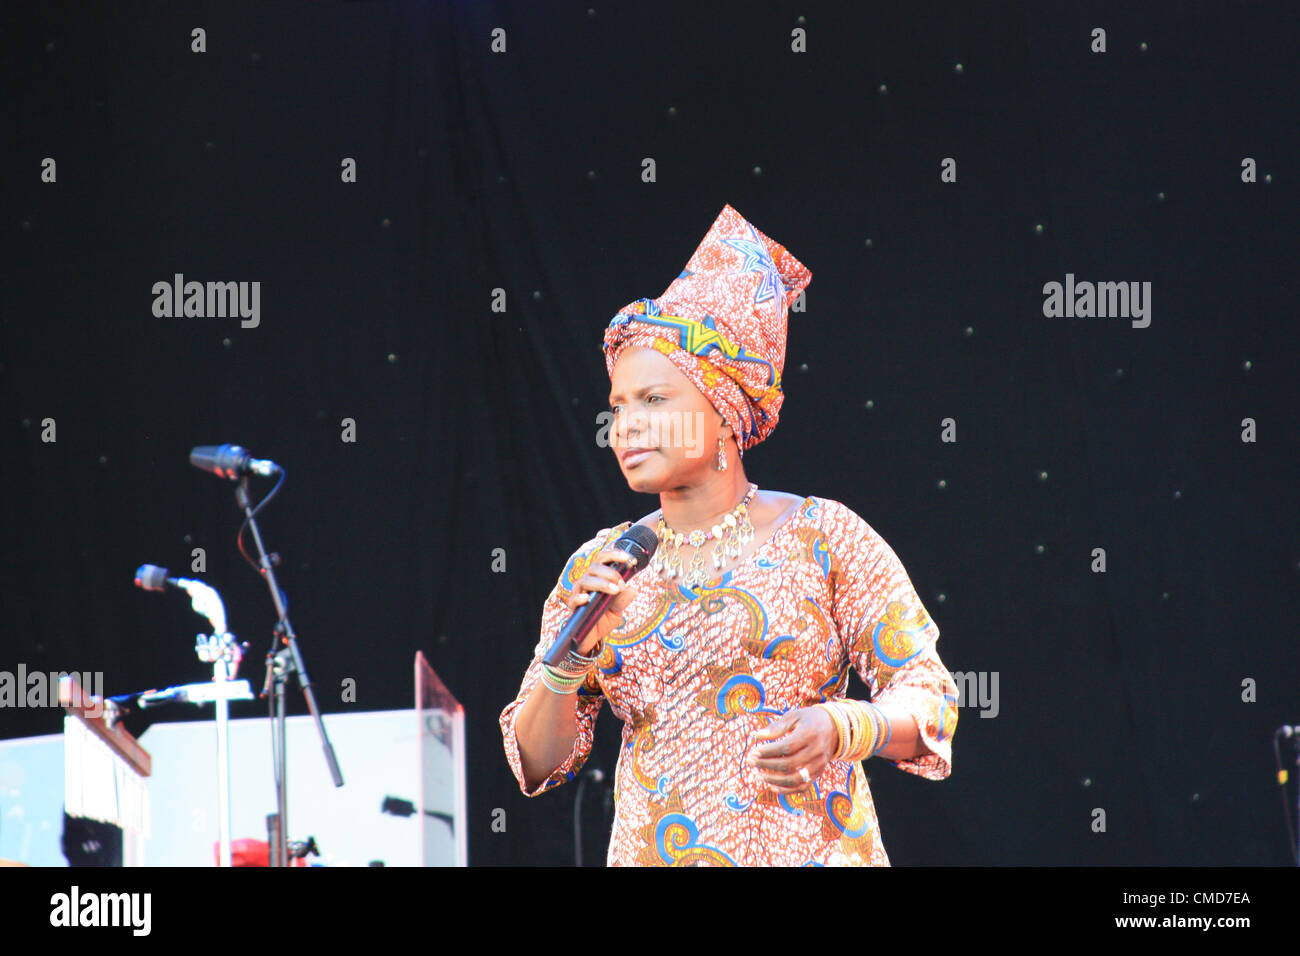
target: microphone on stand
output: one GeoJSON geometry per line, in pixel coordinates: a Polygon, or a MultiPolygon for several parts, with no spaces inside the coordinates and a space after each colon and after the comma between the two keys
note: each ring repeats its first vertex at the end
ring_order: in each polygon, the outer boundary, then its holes
{"type": "Polygon", "coordinates": [[[220,636],[226,633],[227,620],[224,604],[217,590],[199,580],[170,577],[167,568],[146,564],[139,567],[135,573],[135,586],[148,591],[161,592],[170,587],[186,592],[190,597],[192,610],[208,619],[213,628],[213,635],[220,636]]]}
{"type": "MultiPolygon", "coordinates": [[[[544,662],[553,666],[560,662],[572,646],[581,642],[603,615],[616,595],[603,591],[593,591],[588,603],[578,608],[559,633],[544,658],[544,662]]],[[[615,549],[625,551],[635,559],[635,565],[616,568],[623,580],[628,580],[647,565],[658,546],[658,538],[655,532],[644,525],[634,524],[623,533],[613,545],[615,549]]]]}
{"type": "Polygon", "coordinates": [[[185,579],[170,577],[168,569],[148,564],[139,567],[135,573],[135,586],[148,591],[163,592],[168,586],[183,590],[185,579]]]}
{"type": "Polygon", "coordinates": [[[250,474],[267,477],[283,473],[283,469],[273,461],[252,458],[247,450],[237,445],[226,444],[218,446],[197,446],[190,452],[190,461],[193,466],[229,480],[238,480],[242,475],[250,474]]]}

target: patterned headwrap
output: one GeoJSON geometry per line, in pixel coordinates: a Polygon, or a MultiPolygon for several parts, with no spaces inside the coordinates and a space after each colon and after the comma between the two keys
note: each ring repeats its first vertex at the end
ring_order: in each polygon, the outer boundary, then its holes
{"type": "Polygon", "coordinates": [[[728,204],[724,207],[679,276],[658,299],[638,299],[617,312],[604,333],[603,349],[610,378],[620,354],[629,346],[647,346],[664,354],[692,381],[731,426],[741,453],[765,439],[776,425],[783,400],[781,376],[785,357],[789,307],[811,280],[811,272],[787,250],[755,228],[728,204]]]}

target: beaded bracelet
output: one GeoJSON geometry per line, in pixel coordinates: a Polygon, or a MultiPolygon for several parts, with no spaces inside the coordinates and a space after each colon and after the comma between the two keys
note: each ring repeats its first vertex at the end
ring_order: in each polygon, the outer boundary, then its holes
{"type": "Polygon", "coordinates": [[[579,654],[571,648],[565,658],[553,668],[565,677],[580,675],[585,677],[597,660],[599,655],[588,657],[579,654]]]}
{"type": "Polygon", "coordinates": [[[585,675],[575,676],[565,676],[549,665],[542,666],[541,681],[548,689],[555,693],[564,695],[575,694],[586,679],[585,675]]]}

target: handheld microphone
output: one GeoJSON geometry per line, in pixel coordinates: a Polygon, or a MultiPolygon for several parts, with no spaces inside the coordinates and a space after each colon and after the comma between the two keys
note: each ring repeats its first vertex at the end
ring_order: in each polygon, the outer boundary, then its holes
{"type": "MultiPolygon", "coordinates": [[[[578,608],[559,633],[543,659],[545,663],[554,666],[562,660],[573,645],[580,643],[603,615],[616,595],[603,591],[593,591],[588,603],[578,608]]],[[[635,559],[635,565],[616,568],[625,582],[647,565],[658,546],[658,538],[654,531],[644,525],[634,524],[614,542],[613,548],[627,552],[635,559]]]]}
{"type": "Polygon", "coordinates": [[[252,474],[264,477],[280,474],[283,470],[279,465],[272,461],[251,458],[247,450],[237,445],[225,444],[218,446],[197,446],[190,452],[190,462],[193,466],[230,480],[237,480],[245,474],[252,474]]]}

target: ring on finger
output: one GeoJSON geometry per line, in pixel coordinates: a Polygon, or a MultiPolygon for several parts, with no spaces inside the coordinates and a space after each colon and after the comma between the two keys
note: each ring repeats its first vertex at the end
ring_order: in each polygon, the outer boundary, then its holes
{"type": "Polygon", "coordinates": [[[811,781],[810,775],[807,766],[800,768],[798,772],[799,776],[805,784],[809,784],[811,781]]]}

